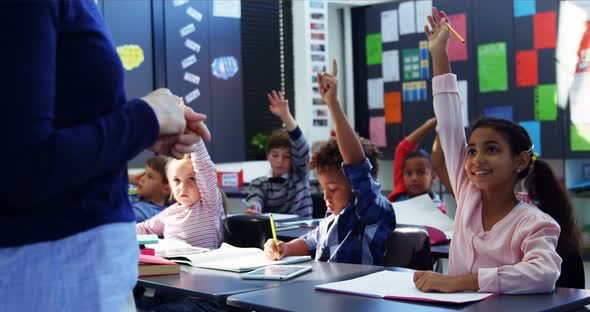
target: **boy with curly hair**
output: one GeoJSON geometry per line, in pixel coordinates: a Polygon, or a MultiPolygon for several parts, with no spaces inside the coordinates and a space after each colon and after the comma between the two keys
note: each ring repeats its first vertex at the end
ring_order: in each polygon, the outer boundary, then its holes
{"type": "Polygon", "coordinates": [[[381,193],[381,186],[376,182],[378,149],[369,141],[358,137],[348,122],[337,99],[337,64],[333,60],[333,74],[317,74],[320,85],[320,92],[331,113],[336,134],[336,138],[331,139],[321,147],[319,151],[313,155],[311,166],[317,170],[317,175],[324,192],[328,215],[317,228],[302,237],[286,243],[280,241],[276,245],[271,238],[265,245],[265,254],[270,259],[276,259],[280,257],[302,255],[312,255],[316,261],[340,262],[379,265],[386,252],[386,243],[396,226],[395,215],[390,203],[381,193]]]}

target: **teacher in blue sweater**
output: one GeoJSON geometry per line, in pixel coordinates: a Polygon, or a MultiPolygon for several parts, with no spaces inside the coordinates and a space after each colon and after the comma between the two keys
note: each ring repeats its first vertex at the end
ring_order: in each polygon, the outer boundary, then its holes
{"type": "Polygon", "coordinates": [[[135,231],[135,217],[127,198],[127,162],[144,149],[177,156],[190,152],[199,135],[208,140],[210,135],[203,123],[204,116],[178,106],[179,98],[164,89],[157,90],[140,99],[127,100],[124,89],[124,73],[120,61],[95,2],[90,0],[10,0],[0,2],[0,29],[3,46],[0,50],[0,89],[2,108],[0,127],[3,144],[2,162],[6,171],[0,192],[0,311],[115,311],[136,310],[131,294],[137,279],[138,250],[135,231]]]}

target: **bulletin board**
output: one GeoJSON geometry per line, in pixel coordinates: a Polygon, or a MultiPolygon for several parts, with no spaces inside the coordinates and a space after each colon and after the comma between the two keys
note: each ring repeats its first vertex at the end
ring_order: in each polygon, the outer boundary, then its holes
{"type": "MultiPolygon", "coordinates": [[[[186,104],[198,112],[208,115],[206,123],[214,137],[213,141],[206,143],[208,151],[215,162],[241,161],[245,159],[244,110],[242,75],[241,0],[208,1],[194,0],[155,0],[137,1],[97,0],[96,3],[109,30],[125,71],[125,88],[128,99],[144,96],[156,88],[167,87],[173,93],[183,97],[186,104]],[[240,129],[237,131],[228,131],[228,129],[240,129]]],[[[152,152],[145,151],[129,162],[130,166],[143,167],[147,158],[153,156],[152,152]]]]}
{"type": "MultiPolygon", "coordinates": [[[[360,134],[379,142],[386,158],[392,158],[397,144],[411,132],[433,116],[431,87],[432,69],[429,56],[422,58],[420,42],[426,40],[423,28],[432,5],[446,12],[453,26],[467,40],[464,45],[452,36],[449,49],[452,70],[457,76],[461,98],[467,103],[464,110],[464,123],[471,124],[483,115],[511,119],[527,129],[535,145],[535,151],[545,158],[590,157],[589,142],[581,141],[579,133],[570,138],[571,127],[569,106],[557,104],[556,49],[560,0],[506,0],[498,1],[440,0],[428,1],[418,0],[395,2],[353,9],[355,79],[356,127],[360,134]],[[414,93],[416,82],[419,91],[414,93]]],[[[590,140],[590,126],[582,125],[576,130],[590,140]]],[[[430,150],[434,135],[429,135],[421,145],[423,149],[430,150]]]]}

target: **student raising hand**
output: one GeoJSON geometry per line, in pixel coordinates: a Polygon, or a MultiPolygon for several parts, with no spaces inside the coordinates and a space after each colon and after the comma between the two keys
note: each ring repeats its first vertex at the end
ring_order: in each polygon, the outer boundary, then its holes
{"type": "Polygon", "coordinates": [[[336,80],[337,74],[337,63],[335,59],[332,62],[332,74],[324,73],[325,74],[317,73],[318,81],[320,84],[320,93],[321,97],[325,100],[327,105],[331,105],[337,102],[337,78],[336,80]]]}

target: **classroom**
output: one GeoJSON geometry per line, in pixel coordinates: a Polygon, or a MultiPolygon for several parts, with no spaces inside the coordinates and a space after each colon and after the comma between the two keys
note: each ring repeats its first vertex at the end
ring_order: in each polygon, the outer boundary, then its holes
{"type": "Polygon", "coordinates": [[[590,0],[7,0],[0,3],[0,28],[9,48],[0,51],[5,99],[9,102],[1,123],[7,145],[20,153],[2,157],[8,168],[0,224],[0,311],[483,311],[586,311],[590,310],[590,18],[590,0]]]}

